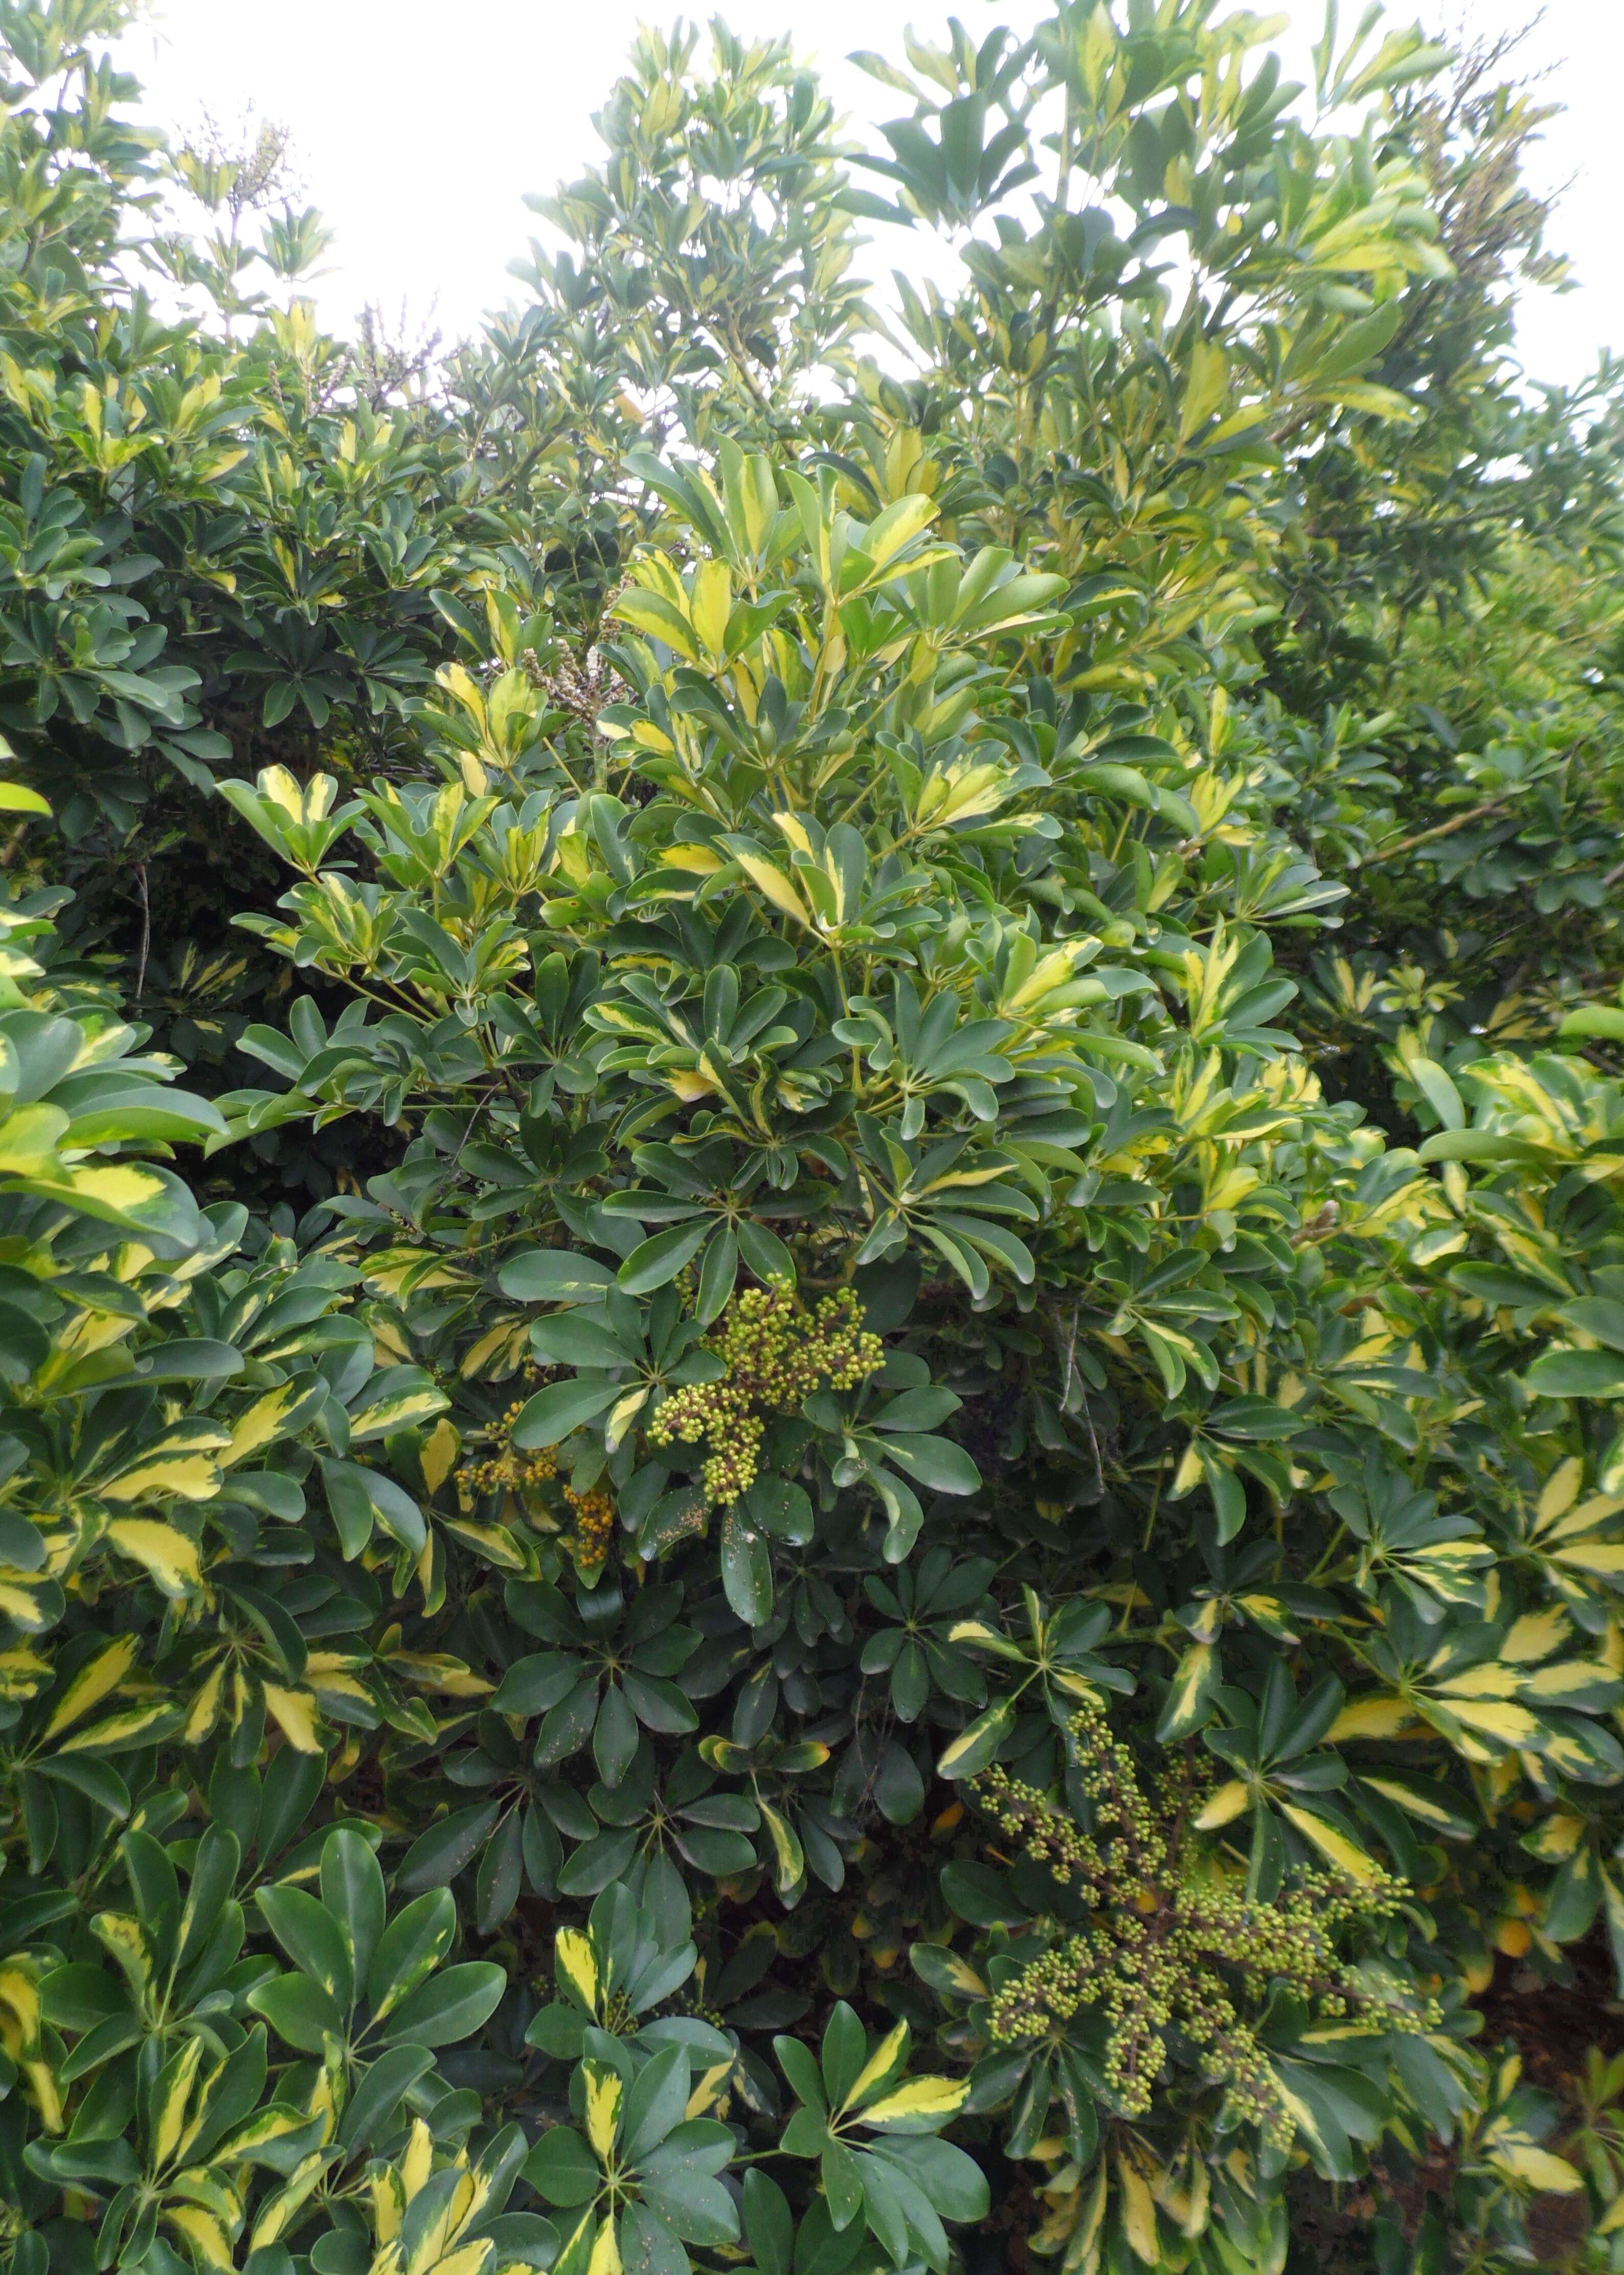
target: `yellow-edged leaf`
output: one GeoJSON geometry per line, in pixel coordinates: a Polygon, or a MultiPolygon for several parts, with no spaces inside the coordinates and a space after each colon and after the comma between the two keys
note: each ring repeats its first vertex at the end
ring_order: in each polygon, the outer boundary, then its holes
{"type": "Polygon", "coordinates": [[[1511,1702],[1450,1698],[1439,1704],[1467,1729],[1502,1748],[1538,1750],[1545,1733],[1538,1719],[1526,1709],[1511,1702]]]}
{"type": "Polygon", "coordinates": [[[755,855],[741,854],[738,858],[739,865],[773,905],[806,928],[812,929],[812,920],[804,901],[790,880],[773,864],[755,855]]]}
{"type": "Polygon", "coordinates": [[[1489,2160],[1501,2172],[1526,2182],[1542,2193],[1572,2194],[1584,2186],[1579,2172],[1566,2160],[1529,2141],[1515,2137],[1489,2148],[1489,2160]]]}
{"type": "Polygon", "coordinates": [[[700,652],[691,626],[676,606],[661,596],[639,587],[631,587],[613,602],[610,613],[646,634],[660,639],[690,661],[699,661],[700,652]]]}
{"type": "Polygon", "coordinates": [[[145,1998],[151,1978],[151,1963],[146,1939],[137,1921],[127,1915],[103,1913],[92,1916],[91,1931],[120,1965],[139,2000],[145,1998]]]}
{"type": "Polygon", "coordinates": [[[0,1969],[0,2003],[11,2025],[6,2030],[7,2050],[14,2058],[34,2055],[38,2050],[42,2011],[38,1988],[32,1973],[23,1965],[11,1963],[0,1969]]]}
{"type": "Polygon", "coordinates": [[[756,1804],[774,1848],[776,1887],[780,1895],[786,1898],[804,1880],[805,1873],[804,1854],[797,1833],[785,1814],[759,1796],[756,1804]]]}
{"type": "Polygon", "coordinates": [[[555,1963],[559,1980],[573,1992],[586,2012],[596,2013],[598,1992],[598,1975],[595,1957],[588,1936],[573,1927],[560,1928],[555,1940],[555,1963]]]}
{"type": "Polygon", "coordinates": [[[1099,2264],[1101,2239],[1107,2199],[1108,2169],[1107,2160],[1101,2157],[1097,2166],[1093,2187],[1088,2202],[1077,2219],[1061,2264],[1062,2275],[1094,2275],[1099,2264]]]}
{"type": "Polygon", "coordinates": [[[219,1492],[222,1481],[221,1469],[209,1450],[191,1449],[140,1463],[100,1487],[102,1499],[119,1505],[150,1496],[170,1496],[192,1500],[213,1499],[219,1492]]]}
{"type": "Polygon", "coordinates": [[[858,2121],[866,2126],[898,2131],[933,2129],[959,2111],[969,2093],[968,2081],[933,2076],[906,2079],[893,2090],[858,2112],[858,2121]]]}
{"type": "Polygon", "coordinates": [[[727,562],[713,558],[701,563],[694,571],[689,612],[694,632],[713,658],[721,659],[725,647],[728,622],[732,605],[731,574],[727,562]]]}
{"type": "Polygon", "coordinates": [[[162,1196],[165,1188],[155,1175],[127,1164],[104,1167],[79,1166],[69,1171],[62,1182],[65,1192],[96,1213],[124,1217],[134,1214],[162,1196]]]}
{"type": "Polygon", "coordinates": [[[81,1667],[57,1704],[42,1735],[48,1742],[97,1704],[123,1681],[137,1657],[138,1641],[134,1636],[124,1636],[107,1645],[81,1667]]]}
{"type": "Polygon", "coordinates": [[[373,2265],[381,2271],[390,2267],[389,2255],[385,2248],[398,2233],[405,2206],[404,2191],[398,2173],[390,2168],[374,2169],[368,2181],[373,2225],[381,2249],[373,2265]]]}
{"type": "Polygon", "coordinates": [[[1125,2153],[1119,2150],[1117,2159],[1123,2231],[1132,2252],[1146,2266],[1156,2267],[1160,2260],[1154,2201],[1150,2186],[1125,2153]]]}
{"type": "Polygon", "coordinates": [[[1584,1837],[1585,1826],[1583,1818],[1570,1811],[1558,1810],[1523,1837],[1522,1845],[1542,1862],[1555,1863],[1565,1862],[1577,1851],[1584,1837]]]}
{"type": "Polygon", "coordinates": [[[234,1467],[285,1433],[293,1424],[295,1411],[310,1395],[296,1383],[290,1383],[264,1394],[238,1417],[232,1427],[223,1457],[225,1467],[234,1467]]]}
{"type": "Polygon", "coordinates": [[[1241,1780],[1231,1780],[1218,1787],[1194,1820],[1197,1829],[1204,1831],[1216,1830],[1231,1822],[1243,1812],[1249,1805],[1250,1789],[1241,1780]]]}
{"type": "MultiPolygon", "coordinates": [[[[124,1553],[143,1565],[162,1592],[174,1599],[184,1599],[201,1583],[197,1544],[176,1528],[155,1520],[121,1518],[108,1523],[107,1538],[124,1553]]],[[[217,1485],[220,1471],[207,1456],[197,1457],[205,1462],[217,1485]]]]}
{"type": "Polygon", "coordinates": [[[1459,1818],[1457,1813],[1434,1802],[1425,1794],[1417,1794],[1409,1787],[1383,1777],[1379,1772],[1361,1770],[1362,1781],[1419,1820],[1441,1831],[1459,1830],[1459,1818]]]}
{"type": "Polygon", "coordinates": [[[1344,1706],[1326,1735],[1326,1743],[1333,1744],[1354,1738],[1386,1739],[1397,1735],[1415,1719],[1411,1709],[1400,1698],[1381,1695],[1371,1695],[1352,1700],[1344,1706]]]}
{"type": "Polygon", "coordinates": [[[1559,1607],[1549,1607],[1520,1617],[1510,1628],[1499,1648],[1498,1657],[1501,1661],[1522,1666],[1546,1658],[1567,1641],[1573,1629],[1567,1614],[1559,1607]]]}
{"type": "Polygon", "coordinates": [[[1158,1726],[1159,1739],[1169,1743],[1185,1736],[1197,1726],[1207,1687],[1213,1673],[1217,1654],[1211,1644],[1195,1643],[1185,1651],[1175,1672],[1158,1726]]]}
{"type": "Polygon", "coordinates": [[[57,1752],[119,1750],[169,1722],[176,1711],[170,1701],[163,1700],[120,1713],[70,1734],[60,1742],[57,1752]]]}
{"type": "Polygon", "coordinates": [[[708,2115],[716,2109],[725,2096],[728,2082],[733,2075],[734,2062],[730,2060],[706,2068],[692,2089],[684,2110],[684,2122],[708,2115]]]}
{"type": "Polygon", "coordinates": [[[275,2105],[258,2112],[211,2153],[211,2165],[216,2165],[232,2163],[253,2156],[266,2143],[281,2139],[298,2131],[309,2122],[306,2112],[287,2106],[275,2105]]]}
{"type": "Polygon", "coordinates": [[[37,1634],[56,1624],[53,1616],[43,1606],[37,1586],[0,1582],[0,1612],[24,1633],[37,1634]]]}
{"type": "Polygon", "coordinates": [[[451,1422],[442,1416],[426,1437],[419,1452],[419,1461],[425,1482],[431,1495],[438,1490],[454,1468],[461,1445],[460,1434],[451,1422]]]}
{"type": "Polygon", "coordinates": [[[1624,1543],[1581,1542],[1570,1546],[1560,1548],[1551,1553],[1551,1561],[1567,1568],[1600,1577],[1615,1577],[1624,1571],[1624,1543]]]}
{"type": "Polygon", "coordinates": [[[612,2219],[605,2219],[594,2241],[587,2267],[587,2275],[622,2275],[623,2264],[618,2247],[615,2224],[612,2219]]]}
{"type": "Polygon", "coordinates": [[[1352,1839],[1314,1812],[1282,1802],[1280,1810],[1288,1820],[1333,1865],[1356,1884],[1370,1885],[1379,1877],[1379,1867],[1352,1839]]]}
{"type": "Polygon", "coordinates": [[[324,2175],[329,2162],[326,2155],[315,2150],[300,2161],[283,2188],[272,2195],[263,2204],[251,2233],[250,2250],[256,2250],[276,2242],[294,2225],[298,2213],[324,2175]]]}
{"type": "Polygon", "coordinates": [[[433,2263],[432,2275],[486,2275],[486,2271],[495,2263],[496,2249],[489,2239],[477,2239],[439,2258],[433,2263]]]}
{"type": "Polygon", "coordinates": [[[619,2075],[608,2067],[589,2061],[584,2067],[585,2126],[588,2141],[601,2162],[606,2161],[612,2149],[623,2090],[619,2075]]]}
{"type": "Polygon", "coordinates": [[[883,2037],[861,2070],[841,2105],[848,2109],[859,2108],[865,2097],[876,2091],[886,2079],[905,2064],[910,2038],[909,2025],[900,2022],[883,2037]]]}
{"type": "Polygon", "coordinates": [[[263,1687],[266,1706],[295,1750],[313,1756],[325,1751],[320,1727],[317,1702],[313,1693],[305,1689],[295,1691],[267,1682],[263,1687]]]}
{"type": "Polygon", "coordinates": [[[219,2218],[199,2206],[172,2203],[165,2207],[163,2217],[168,2225],[182,2236],[206,2266],[227,2270],[234,2266],[230,2238],[219,2218]]]}
{"type": "Polygon", "coordinates": [[[934,1969],[947,1978],[948,1986],[957,1995],[969,1999],[986,1999],[990,1995],[989,1985],[976,1967],[961,1954],[935,1946],[916,1946],[915,1950],[928,1949],[932,1952],[934,1969]]]}
{"type": "Polygon", "coordinates": [[[154,2158],[158,2166],[169,2161],[178,2145],[184,2131],[186,2108],[205,2049],[203,2038],[194,2036],[183,2048],[161,2103],[154,2108],[151,2118],[154,2158]]]}
{"type": "Polygon", "coordinates": [[[306,1663],[306,1676],[319,1702],[329,1697],[368,1706],[376,1706],[373,1696],[357,1674],[349,1670],[348,1663],[341,1661],[338,1654],[313,1654],[306,1663]]]}
{"type": "Polygon", "coordinates": [[[1537,1508],[1537,1522],[1542,1529],[1565,1514],[1575,1501],[1583,1474],[1583,1463],[1582,1458],[1572,1455],[1558,1464],[1542,1491],[1537,1508]]]}
{"type": "Polygon", "coordinates": [[[908,493],[884,509],[872,523],[860,542],[860,548],[877,567],[883,567],[926,528],[940,510],[940,506],[923,493],[908,493]]]}
{"type": "Polygon", "coordinates": [[[0,1652],[0,1700],[24,1700],[32,1697],[45,1684],[52,1672],[51,1667],[27,1645],[17,1645],[0,1652]]]}
{"type": "Polygon", "coordinates": [[[400,2170],[405,2203],[409,2204],[427,2184],[433,2172],[433,2137],[425,2121],[419,2118],[415,2120],[406,2152],[401,2162],[400,2170]]]}
{"type": "Polygon", "coordinates": [[[1526,1678],[1517,1670],[1495,1661],[1476,1665],[1436,1683],[1436,1696],[1441,1699],[1498,1700],[1514,1698],[1526,1678]]]}

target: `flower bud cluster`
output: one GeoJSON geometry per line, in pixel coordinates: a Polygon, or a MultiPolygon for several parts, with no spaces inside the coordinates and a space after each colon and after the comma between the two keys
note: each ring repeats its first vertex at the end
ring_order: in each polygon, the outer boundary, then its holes
{"type": "Polygon", "coordinates": [[[595,1488],[580,1493],[566,1484],[563,1496],[575,1512],[574,1532],[567,1546],[578,1568],[585,1572],[595,1569],[605,1561],[617,1527],[616,1504],[604,1493],[595,1488]]]}
{"type": "Polygon", "coordinates": [[[526,1452],[513,1446],[510,1432],[526,1402],[513,1402],[490,1433],[497,1447],[481,1461],[466,1462],[457,1471],[457,1483],[463,1495],[470,1501],[489,1493],[508,1491],[522,1493],[553,1478],[557,1474],[557,1458],[552,1448],[526,1452]]]}
{"type": "Polygon", "coordinates": [[[703,1489],[711,1502],[729,1503],[748,1490],[757,1476],[767,1413],[792,1411],[820,1387],[844,1392],[857,1387],[883,1364],[885,1353],[879,1337],[863,1329],[861,1305],[850,1289],[826,1296],[811,1311],[799,1304],[789,1281],[781,1279],[745,1290],[730,1302],[719,1329],[704,1342],[726,1371],[716,1381],[684,1387],[670,1394],[648,1427],[655,1444],[707,1442],[711,1450],[700,1473],[703,1489]]]}
{"type": "Polygon", "coordinates": [[[993,2044],[1061,2042],[1082,2009],[1103,2014],[1107,2028],[1101,2071],[1119,2115],[1143,2117],[1167,2060],[1170,2031],[1195,2050],[1201,2080],[1224,2090],[1231,2120],[1257,2126],[1270,2143],[1288,2146],[1294,2124],[1255,2025],[1277,1984],[1290,1989],[1319,2021],[1354,2015],[1387,2029],[1422,2031],[1438,2023],[1435,2007],[1365,1979],[1340,1956],[1341,1938],[1368,1934],[1398,1912],[1405,1884],[1375,1870],[1368,1886],[1318,1871],[1303,1871],[1269,1903],[1248,1897],[1206,1848],[1190,1840],[1183,1821],[1190,1795],[1164,1780],[1153,1804],[1145,1799],[1131,1751],[1111,1735],[1101,1710],[1091,1705],[1071,1718],[1069,1755],[1093,1822],[1088,1833],[1040,1792],[993,1766],[973,1781],[974,1795],[1001,1833],[1083,1898],[1091,1916],[1001,1985],[989,2004],[988,2028],[993,2044]]]}

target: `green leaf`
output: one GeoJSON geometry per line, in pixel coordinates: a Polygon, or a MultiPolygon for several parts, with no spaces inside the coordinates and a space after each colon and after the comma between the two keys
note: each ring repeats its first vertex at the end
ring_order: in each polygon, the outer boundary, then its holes
{"type": "Polygon", "coordinates": [[[712,1230],[711,1219],[701,1217],[674,1224],[636,1246],[621,1266],[617,1277],[620,1288],[633,1296],[649,1294],[672,1281],[702,1246],[712,1230]]]}
{"type": "Polygon", "coordinates": [[[1427,1138],[1417,1151],[1423,1164],[1455,1161],[1527,1166],[1537,1169],[1543,1160],[1538,1149],[1526,1142],[1500,1132],[1480,1129],[1445,1130],[1427,1138]]]}
{"type": "Polygon", "coordinates": [[[621,1685],[611,1680],[604,1688],[593,1730],[593,1757],[605,1786],[612,1790],[621,1783],[637,1752],[638,1735],[637,1719],[621,1685]]]}
{"type": "Polygon", "coordinates": [[[721,1522],[721,1561],[724,1590],[730,1609],[749,1627],[761,1626],[771,1615],[774,1599],[771,1559],[767,1541],[748,1524],[735,1504],[728,1508],[721,1522]]]}
{"type": "Polygon", "coordinates": [[[374,2022],[385,2018],[418,1986],[449,1952],[457,1934],[457,1910],[449,1893],[442,1887],[409,1903],[387,1926],[374,1952],[366,1976],[366,1993],[374,2022]]]}
{"type": "Polygon", "coordinates": [[[1560,1314],[1564,1323],[1579,1329],[1612,1350],[1624,1352],[1624,1303],[1601,1297],[1587,1297],[1565,1304],[1560,1314]]]}
{"type": "Polygon", "coordinates": [[[1600,1004],[1582,1005],[1564,1017],[1558,1031],[1560,1039],[1581,1039],[1593,1037],[1613,1041],[1624,1040],[1624,1009],[1600,1004]]]}
{"type": "Polygon", "coordinates": [[[1426,1058],[1416,1058],[1406,1062],[1406,1072],[1425,1098],[1446,1131],[1460,1131],[1464,1128],[1465,1112],[1458,1090],[1445,1069],[1426,1058]]]}
{"type": "Polygon", "coordinates": [[[797,2039],[776,2036],[773,2042],[774,2054],[786,2078],[797,2097],[820,2119],[827,2118],[828,2107],[820,2067],[810,2050],[797,2039]]]}
{"type": "Polygon", "coordinates": [[[658,2051],[643,2067],[628,2093],[622,2125],[620,2152],[629,2163],[638,2164],[684,2120],[690,2090],[689,2060],[685,2048],[671,2044],[658,2051]]]}
{"type": "Polygon", "coordinates": [[[386,1925],[386,1894],[382,1872],[372,1847],[356,1831],[342,1827],[330,1834],[322,1848],[319,1879],[321,1904],[336,1922],[348,1950],[355,1983],[364,1984],[386,1925]]]}
{"type": "Polygon", "coordinates": [[[888,2135],[870,2142],[871,2153],[914,2180],[942,2218],[966,2226],[986,2219],[991,2204],[987,2180],[973,2157],[948,2143],[931,2136],[903,2138],[888,2135]]]}
{"type": "Polygon", "coordinates": [[[969,1495],[980,1490],[982,1479],[971,1457],[953,1441],[940,1437],[898,1434],[886,1439],[885,1455],[910,1479],[930,1490],[954,1495],[969,1495]]]}
{"type": "Polygon", "coordinates": [[[730,2245],[739,2234],[738,2215],[727,2188],[690,2160],[683,2158],[673,2146],[657,2151],[646,2162],[640,2175],[640,2189],[646,2205],[683,2241],[712,2248],[730,2245]]]}
{"type": "Polygon", "coordinates": [[[530,1717],[545,1712],[570,1693],[580,1680],[583,1666],[578,1659],[558,1651],[528,1655],[510,1665],[489,1701],[492,1712],[530,1717]]]}
{"type": "Polygon", "coordinates": [[[388,1476],[358,1463],[321,1456],[319,1463],[328,1501],[346,1562],[354,1561],[370,1543],[375,1523],[414,1553],[420,1553],[427,1538],[425,1521],[417,1502],[388,1476]]]}
{"type": "Polygon", "coordinates": [[[842,1999],[835,2004],[825,2026],[820,2051],[820,2063],[824,2090],[829,2106],[837,2110],[846,2102],[867,2060],[867,2039],[861,2021],[851,2007],[842,1999]]]}
{"type": "Polygon", "coordinates": [[[365,2150],[389,2127],[402,2099],[412,2085],[434,2067],[430,2050],[421,2046],[403,2046],[389,2049],[362,2071],[344,2109],[338,2136],[341,2144],[352,2157],[365,2150]]]}
{"type": "Polygon", "coordinates": [[[347,2010],[353,1997],[353,1973],[350,1952],[337,1922],[318,1899],[298,1888],[274,1885],[261,1887],[255,1899],[268,1925],[292,1963],[321,1985],[339,2008],[347,2010]]]}
{"type": "Polygon", "coordinates": [[[519,1302],[586,1305],[600,1304],[616,1281],[612,1269],[596,1259],[558,1250],[533,1249],[510,1258],[498,1272],[498,1284],[503,1293],[519,1302]]]}
{"type": "Polygon", "coordinates": [[[568,2125],[555,2125],[543,2133],[521,2167],[523,2179],[548,2203],[566,2209],[589,2203],[596,2194],[602,2180],[597,2160],[581,2135],[568,2125]]]}
{"type": "Polygon", "coordinates": [[[448,1968],[411,1992],[393,2012],[382,2034],[387,2043],[412,2042],[434,2047],[457,2043],[477,2032],[495,2011],[508,1986],[504,1969],[490,1962],[468,1961],[448,1968]]]}
{"type": "Polygon", "coordinates": [[[554,1446],[576,1429],[593,1423],[606,1415],[622,1394],[622,1387],[602,1376],[586,1375],[547,1385],[525,1403],[510,1432],[514,1444],[529,1450],[554,1446]]]}
{"type": "Polygon", "coordinates": [[[413,1891],[442,1888],[473,1859],[495,1827],[500,1806],[494,1803],[457,1810],[430,1826],[410,1848],[397,1874],[400,1888],[413,1891]]]}
{"type": "Polygon", "coordinates": [[[1607,1351],[1558,1350],[1543,1354],[1526,1369],[1524,1379],[1530,1391],[1551,1398],[1605,1398],[1624,1396],[1624,1356],[1607,1351]]]}
{"type": "Polygon", "coordinates": [[[745,2241],[760,2275],[791,2275],[794,2225],[787,2199],[779,2185],[757,2166],[746,2171],[743,2183],[743,2222],[745,2241]]]}
{"type": "Polygon", "coordinates": [[[333,1998],[315,1982],[304,1976],[283,1976],[255,1986],[248,1993],[247,2003],[288,2045],[306,2053],[321,2055],[329,2037],[344,2038],[344,2016],[333,1998]]]}

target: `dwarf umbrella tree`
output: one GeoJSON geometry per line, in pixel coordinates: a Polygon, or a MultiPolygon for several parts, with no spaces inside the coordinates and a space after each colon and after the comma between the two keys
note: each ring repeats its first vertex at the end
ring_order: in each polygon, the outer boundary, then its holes
{"type": "Polygon", "coordinates": [[[14,2269],[305,2275],[986,2270],[1011,2236],[1072,2275],[1309,2265],[1338,2183],[1370,2179],[1379,2218],[1346,2246],[1386,2270],[1525,2264],[1531,2200],[1590,2188],[1604,2253],[1615,2175],[1593,2107],[1585,2173],[1550,2145],[1558,2109],[1473,2041],[1497,1951],[1556,1985],[1595,1930],[1622,1968],[1624,1011],[1620,1009],[1616,381],[1535,399],[1507,356],[1515,283],[1552,273],[1516,161],[1540,117],[1485,59],[1331,16],[1307,90],[1286,84],[1263,26],[1198,0],[1065,0],[1035,28],[860,59],[902,109],[865,150],[782,42],[645,34],[598,121],[606,156],[541,206],[523,304],[441,362],[323,337],[297,286],[322,233],[290,209],[247,238],[254,157],[166,151],[128,122],[118,0],[0,7],[0,719],[10,742],[0,1010],[0,2193],[14,2269]],[[888,299],[857,274],[868,227],[903,248],[888,299]],[[1415,2218],[1406,2183],[1445,2150],[1453,2193],[1415,2218]],[[957,282],[920,283],[905,233],[931,231],[957,282]]]}

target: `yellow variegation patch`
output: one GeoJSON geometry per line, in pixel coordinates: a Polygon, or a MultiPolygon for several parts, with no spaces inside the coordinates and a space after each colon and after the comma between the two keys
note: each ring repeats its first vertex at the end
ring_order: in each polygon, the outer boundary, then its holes
{"type": "Polygon", "coordinates": [[[585,2129],[588,2141],[601,2161],[606,2160],[612,2150],[624,2089],[618,2074],[605,2066],[589,2061],[584,2066],[585,2129]]]}

